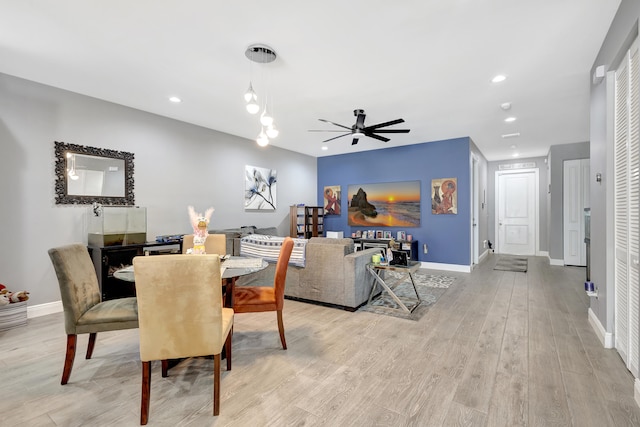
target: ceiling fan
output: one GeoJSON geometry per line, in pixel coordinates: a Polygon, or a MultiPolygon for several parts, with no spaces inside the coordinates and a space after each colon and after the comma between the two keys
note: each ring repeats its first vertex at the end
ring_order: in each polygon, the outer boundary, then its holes
{"type": "Polygon", "coordinates": [[[344,134],[322,141],[327,142],[349,135],[353,135],[352,145],[357,144],[359,139],[366,136],[372,138],[385,142],[391,141],[390,139],[379,135],[381,133],[407,133],[411,131],[408,129],[381,129],[381,128],[405,122],[403,119],[398,119],[386,122],[368,126],[364,125],[366,115],[363,109],[357,109],[353,111],[356,118],[356,123],[350,127],[329,121],[325,119],[319,119],[320,121],[332,124],[339,127],[348,130],[309,130],[312,132],[344,132],[344,134]]]}

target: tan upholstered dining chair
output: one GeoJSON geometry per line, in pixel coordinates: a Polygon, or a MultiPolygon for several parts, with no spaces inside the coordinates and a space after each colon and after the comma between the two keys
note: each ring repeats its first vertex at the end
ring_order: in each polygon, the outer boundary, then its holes
{"type": "MultiPolygon", "coordinates": [[[[223,234],[208,234],[205,243],[205,250],[207,254],[217,254],[221,256],[226,255],[226,236],[223,234]]],[[[182,251],[183,255],[186,251],[194,246],[194,234],[183,235],[182,251]]]]}
{"type": "Polygon", "coordinates": [[[277,315],[278,329],[283,349],[287,349],[285,337],[282,311],[283,313],[285,283],[288,264],[294,244],[292,237],[286,237],[281,247],[276,267],[273,283],[272,285],[258,286],[234,286],[233,307],[236,313],[276,311],[277,315]]]}
{"type": "Polygon", "coordinates": [[[65,321],[65,329],[67,336],[66,354],[61,382],[62,385],[67,384],[71,373],[74,361],[78,334],[89,334],[89,340],[85,359],[91,359],[98,332],[138,328],[137,304],[135,297],[117,299],[106,301],[102,301],[95,269],[86,246],[77,243],[65,246],[49,249],[49,255],[55,271],[60,289],[65,321]]]}
{"type": "Polygon", "coordinates": [[[139,311],[140,356],[142,363],[142,379],[141,424],[145,425],[149,419],[151,360],[162,360],[162,375],[167,377],[167,359],[174,359],[214,355],[213,416],[218,415],[220,406],[220,369],[221,353],[224,345],[227,364],[227,370],[231,370],[231,343],[234,313],[232,308],[223,308],[220,262],[219,256],[207,254],[198,256],[168,255],[153,257],[138,256],[133,260],[139,311]]]}

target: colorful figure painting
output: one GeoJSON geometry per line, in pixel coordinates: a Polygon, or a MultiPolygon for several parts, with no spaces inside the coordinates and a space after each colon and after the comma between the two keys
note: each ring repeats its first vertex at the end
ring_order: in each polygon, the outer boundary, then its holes
{"type": "Polygon", "coordinates": [[[338,186],[324,186],[324,207],[325,215],[341,215],[341,188],[338,184],[338,186]]]}
{"type": "Polygon", "coordinates": [[[457,214],[457,178],[444,178],[440,179],[432,179],[432,214],[457,214]]]}
{"type": "Polygon", "coordinates": [[[245,165],[245,183],[244,206],[245,210],[276,210],[276,194],[277,174],[275,169],[269,169],[245,165]]]}
{"type": "Polygon", "coordinates": [[[420,225],[420,181],[406,181],[400,182],[353,185],[348,185],[348,198],[349,202],[348,213],[348,225],[355,226],[417,227],[420,225]]]}

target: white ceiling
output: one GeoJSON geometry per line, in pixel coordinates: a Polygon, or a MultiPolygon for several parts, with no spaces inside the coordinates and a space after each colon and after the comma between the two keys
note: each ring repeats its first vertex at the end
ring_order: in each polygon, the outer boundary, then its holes
{"type": "Polygon", "coordinates": [[[46,1],[0,0],[0,72],[9,74],[255,140],[259,130],[258,117],[247,114],[243,97],[251,77],[259,96],[265,92],[265,83],[273,98],[275,122],[281,133],[271,144],[316,157],[470,136],[489,161],[511,158],[515,151],[522,157],[545,156],[550,145],[588,141],[590,69],[621,0],[379,0],[269,1],[155,0],[68,0],[46,1]],[[366,125],[402,118],[407,122],[394,127],[411,129],[410,134],[391,134],[389,144],[364,137],[355,147],[348,136],[328,143],[329,150],[321,151],[322,141],[338,133],[311,133],[308,129],[336,129],[317,118],[352,126],[356,107],[367,111],[366,125]],[[275,63],[252,66],[243,53],[253,43],[269,44],[278,54],[275,63]],[[504,83],[494,84],[489,80],[499,72],[509,77],[504,83]],[[166,99],[173,94],[184,100],[176,105],[166,99]],[[502,139],[501,134],[520,132],[517,138],[502,139]],[[510,101],[513,109],[505,113],[499,106],[510,101]],[[514,123],[503,122],[510,115],[518,117],[514,123]]]}

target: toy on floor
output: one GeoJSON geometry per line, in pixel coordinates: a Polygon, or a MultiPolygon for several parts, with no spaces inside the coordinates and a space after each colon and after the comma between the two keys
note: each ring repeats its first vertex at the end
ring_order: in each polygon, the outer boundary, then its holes
{"type": "Polygon", "coordinates": [[[187,250],[187,254],[205,254],[205,243],[208,233],[208,227],[214,208],[210,208],[205,211],[204,215],[200,213],[196,213],[193,206],[188,206],[189,217],[194,231],[194,247],[187,250]]]}
{"type": "Polygon", "coordinates": [[[15,303],[27,301],[29,298],[29,292],[23,291],[12,292],[7,289],[5,285],[0,284],[0,306],[7,305],[11,303],[15,303]]]}

